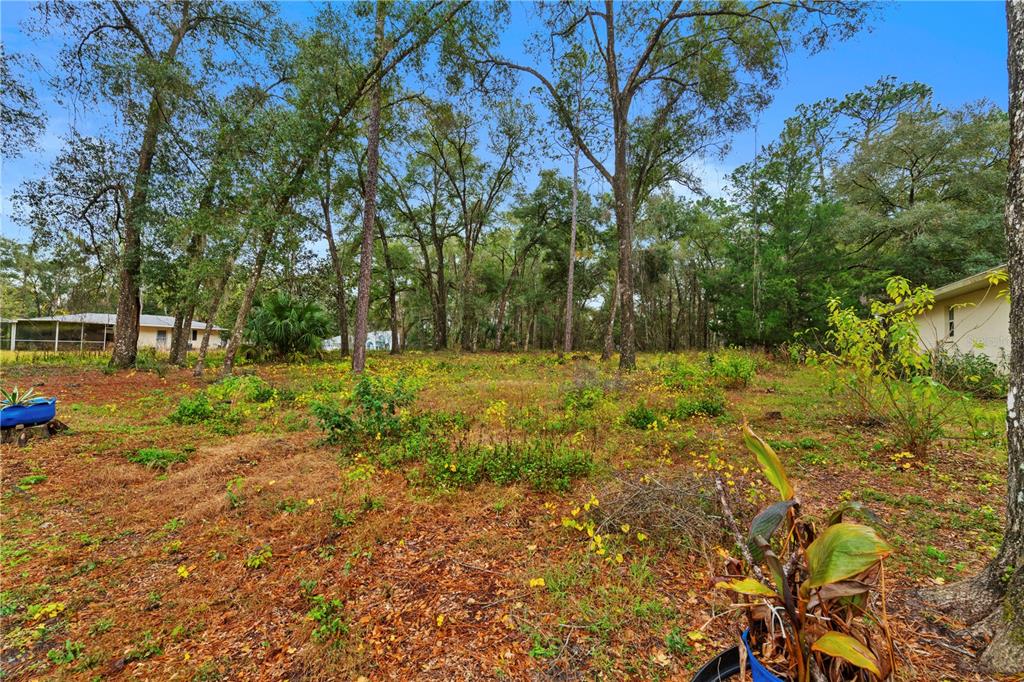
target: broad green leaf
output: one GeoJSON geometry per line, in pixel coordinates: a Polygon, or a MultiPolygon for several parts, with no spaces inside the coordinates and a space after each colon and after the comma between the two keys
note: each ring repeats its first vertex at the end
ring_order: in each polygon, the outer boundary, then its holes
{"type": "Polygon", "coordinates": [[[806,552],[809,576],[802,587],[807,588],[815,588],[860,574],[891,553],[891,547],[875,533],[873,528],[858,524],[845,522],[830,526],[808,546],[806,552]]]}
{"type": "Polygon", "coordinates": [[[716,587],[747,595],[756,596],[778,597],[774,591],[757,580],[749,577],[747,578],[733,580],[729,582],[720,582],[716,583],[716,587]]]}
{"type": "Polygon", "coordinates": [[[876,657],[865,645],[858,640],[848,635],[839,632],[831,631],[826,633],[812,644],[812,649],[827,655],[842,659],[856,666],[867,670],[879,676],[881,675],[876,657]]]}
{"type": "Polygon", "coordinates": [[[748,545],[755,560],[762,561],[763,553],[760,546],[754,539],[759,536],[769,541],[787,513],[788,509],[797,503],[793,500],[784,500],[773,504],[761,511],[752,521],[748,538],[748,545]]]}
{"type": "Polygon", "coordinates": [[[829,519],[829,525],[833,525],[842,522],[844,514],[849,511],[857,511],[863,514],[872,522],[880,525],[884,525],[875,513],[858,501],[847,501],[834,511],[829,519]]]}
{"type": "Polygon", "coordinates": [[[744,440],[747,446],[755,456],[766,478],[778,489],[783,500],[788,500],[794,497],[794,492],[779,458],[771,447],[762,439],[751,430],[748,424],[744,422],[743,429],[744,440]]]}

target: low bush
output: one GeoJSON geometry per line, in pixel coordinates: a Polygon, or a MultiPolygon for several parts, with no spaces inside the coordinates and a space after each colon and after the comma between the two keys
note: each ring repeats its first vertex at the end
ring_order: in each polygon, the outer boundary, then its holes
{"type": "Polygon", "coordinates": [[[996,363],[983,354],[973,353],[962,353],[957,351],[952,353],[941,353],[935,357],[933,370],[936,379],[950,389],[970,394],[976,397],[986,399],[1002,399],[1007,395],[1009,386],[1007,373],[996,363]]]}
{"type": "Polygon", "coordinates": [[[174,412],[170,416],[170,421],[184,425],[189,425],[201,423],[211,419],[215,416],[215,411],[205,391],[201,391],[191,396],[183,396],[174,412]]]}
{"type": "Polygon", "coordinates": [[[402,378],[395,380],[363,375],[353,390],[349,404],[343,408],[331,402],[315,402],[311,407],[321,429],[326,432],[327,442],[340,443],[359,435],[368,436],[376,439],[398,435],[403,430],[403,420],[399,410],[415,402],[416,390],[402,378]]]}
{"type": "Polygon", "coordinates": [[[445,447],[435,449],[427,460],[430,479],[438,486],[450,488],[469,487],[485,480],[504,485],[525,481],[535,489],[545,491],[563,491],[569,488],[573,479],[588,475],[593,470],[593,459],[589,453],[541,439],[532,439],[524,442],[507,442],[491,446],[445,447]]]}
{"type": "Polygon", "coordinates": [[[755,359],[748,356],[733,352],[717,354],[708,354],[708,362],[711,376],[721,385],[726,388],[737,388],[746,387],[753,378],[756,372],[757,364],[755,359]]]}
{"type": "Polygon", "coordinates": [[[699,415],[709,417],[716,417],[725,413],[725,397],[719,389],[709,388],[696,395],[679,397],[670,415],[676,419],[687,419],[699,415]]]}
{"type": "Polygon", "coordinates": [[[672,361],[664,377],[663,382],[668,388],[679,391],[686,391],[691,389],[700,384],[703,380],[703,375],[700,369],[683,358],[679,358],[672,361]]]}
{"type": "Polygon", "coordinates": [[[647,429],[658,420],[657,414],[643,403],[637,403],[634,407],[627,411],[624,417],[625,424],[637,429],[647,429]]]}
{"type": "Polygon", "coordinates": [[[172,464],[185,462],[189,459],[186,453],[159,448],[151,447],[140,449],[134,453],[128,455],[128,461],[150,467],[165,470],[172,464]]]}
{"type": "Polygon", "coordinates": [[[590,385],[578,385],[572,387],[565,392],[563,399],[563,403],[566,410],[572,412],[584,411],[589,410],[596,406],[600,400],[604,397],[604,391],[600,386],[590,385]]]}

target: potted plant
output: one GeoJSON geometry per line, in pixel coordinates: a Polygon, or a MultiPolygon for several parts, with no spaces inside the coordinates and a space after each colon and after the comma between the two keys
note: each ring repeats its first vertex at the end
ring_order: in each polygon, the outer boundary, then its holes
{"type": "Polygon", "coordinates": [[[20,425],[29,426],[44,424],[55,418],[55,412],[56,398],[35,397],[35,390],[31,388],[26,391],[21,391],[17,386],[9,391],[0,388],[0,428],[12,428],[20,425]]]}
{"type": "Polygon", "coordinates": [[[717,482],[725,516],[733,530],[742,559],[731,558],[716,586],[736,596],[748,619],[741,646],[720,655],[693,678],[697,682],[729,679],[743,667],[750,668],[755,682],[838,682],[850,680],[865,682],[890,679],[895,666],[892,643],[886,618],[883,561],[892,550],[871,526],[844,520],[844,514],[855,509],[871,515],[854,502],[843,503],[818,525],[801,516],[801,506],[781,462],[771,447],[744,423],[743,433],[746,446],[754,455],[764,475],[781,497],[755,516],[746,535],[740,535],[719,478],[717,482]]]}

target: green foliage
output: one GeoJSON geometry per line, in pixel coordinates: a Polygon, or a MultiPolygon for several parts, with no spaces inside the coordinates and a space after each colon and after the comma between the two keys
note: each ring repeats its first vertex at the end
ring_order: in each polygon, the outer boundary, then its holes
{"type": "Polygon", "coordinates": [[[152,468],[166,470],[171,464],[187,462],[188,457],[185,453],[161,448],[151,447],[146,448],[142,448],[127,456],[128,461],[146,466],[152,468]]]}
{"type": "Polygon", "coordinates": [[[311,634],[313,641],[320,643],[337,640],[340,636],[347,634],[349,629],[344,616],[344,603],[338,599],[329,599],[321,595],[316,595],[311,598],[312,606],[307,615],[316,625],[311,634]]]}
{"type": "Polygon", "coordinates": [[[19,480],[18,487],[24,490],[32,486],[39,485],[47,480],[47,476],[42,474],[34,474],[23,477],[19,480]]]}
{"type": "Polygon", "coordinates": [[[135,646],[125,654],[124,659],[127,662],[131,662],[144,660],[163,653],[163,648],[150,631],[145,631],[136,641],[135,646]]]}
{"type": "Polygon", "coordinates": [[[845,512],[861,505],[848,502],[837,508],[821,531],[801,517],[788,476],[771,447],[745,424],[743,430],[744,440],[768,480],[780,491],[781,500],[770,505],[753,518],[747,540],[746,569],[751,575],[718,581],[717,587],[748,597],[743,604],[756,607],[767,600],[782,620],[782,628],[770,627],[752,609],[749,613],[750,631],[758,647],[768,642],[786,652],[789,679],[808,679],[811,650],[826,657],[827,680],[843,680],[855,678],[861,668],[882,677],[881,667],[887,665],[893,649],[884,612],[874,612],[870,593],[878,583],[881,562],[893,551],[872,527],[842,520],[845,512]],[[791,557],[789,569],[784,568],[780,557],[791,557]]]}
{"type": "Polygon", "coordinates": [[[626,424],[636,429],[647,429],[658,422],[658,417],[656,413],[645,404],[641,402],[636,404],[625,413],[624,420],[626,424]]]}
{"type": "Polygon", "coordinates": [[[269,564],[273,555],[270,545],[264,545],[247,555],[243,563],[244,567],[248,569],[259,569],[269,564]]]}
{"type": "Polygon", "coordinates": [[[168,418],[173,422],[184,425],[191,425],[204,422],[213,418],[215,414],[215,410],[211,404],[207,395],[204,391],[200,391],[192,396],[183,396],[174,412],[168,418]]]}
{"type": "Polygon", "coordinates": [[[912,288],[904,278],[892,277],[886,283],[887,301],[874,301],[870,316],[860,317],[853,308],[843,308],[837,298],[829,302],[829,350],[824,353],[810,353],[807,361],[820,363],[829,374],[833,388],[841,393],[858,408],[857,417],[890,424],[901,447],[920,457],[924,457],[932,443],[944,434],[946,426],[957,420],[966,420],[966,397],[946,387],[936,379],[930,354],[923,350],[915,318],[932,307],[935,295],[926,287],[912,288]]]}
{"type": "Polygon", "coordinates": [[[226,491],[229,507],[232,509],[239,509],[244,503],[244,499],[242,496],[242,489],[244,486],[244,478],[240,477],[235,477],[226,483],[226,491]]]}
{"type": "Polygon", "coordinates": [[[16,386],[11,389],[7,390],[0,388],[0,406],[26,406],[31,404],[36,397],[34,388],[30,388],[26,390],[22,390],[16,386]]]}
{"type": "Polygon", "coordinates": [[[316,302],[295,299],[288,292],[276,291],[260,299],[255,305],[250,315],[245,332],[246,339],[253,345],[270,348],[279,357],[317,353],[332,324],[327,314],[316,302]]]}
{"type": "Polygon", "coordinates": [[[935,356],[934,372],[936,379],[949,389],[969,394],[982,399],[1002,399],[1007,395],[1009,383],[1006,371],[982,353],[963,353],[956,351],[952,353],[940,353],[935,356]]]}
{"type": "Polygon", "coordinates": [[[678,391],[687,391],[697,386],[703,381],[703,373],[700,368],[684,359],[680,358],[673,361],[663,379],[665,385],[669,388],[678,391]]]}
{"type": "Polygon", "coordinates": [[[84,653],[85,647],[84,643],[74,641],[67,639],[62,647],[52,649],[47,652],[47,657],[54,665],[64,665],[72,663],[84,653]]]}
{"type": "Polygon", "coordinates": [[[574,386],[566,391],[563,398],[563,405],[567,411],[576,412],[589,410],[596,406],[604,396],[604,392],[600,386],[590,385],[584,385],[582,386],[574,386]]]}
{"type": "Polygon", "coordinates": [[[314,403],[311,408],[321,430],[326,432],[327,441],[333,443],[344,442],[360,435],[378,439],[398,435],[403,429],[403,420],[399,410],[410,405],[415,401],[416,391],[404,378],[392,379],[373,377],[363,374],[353,390],[348,406],[342,409],[331,403],[325,402],[314,403]]]}
{"type": "Polygon", "coordinates": [[[707,359],[710,370],[710,374],[718,383],[727,388],[735,388],[746,387],[755,375],[757,366],[756,360],[750,356],[734,352],[728,352],[719,354],[708,354],[707,359]]]}
{"type": "Polygon", "coordinates": [[[440,487],[469,487],[487,479],[502,486],[522,481],[530,483],[534,489],[545,491],[567,491],[573,479],[589,475],[594,468],[591,453],[563,446],[544,439],[531,439],[521,442],[509,442],[486,446],[469,446],[453,448],[436,448],[427,459],[429,478],[440,487]]]}
{"type": "Polygon", "coordinates": [[[709,417],[716,417],[725,413],[725,397],[720,390],[713,387],[709,387],[694,396],[683,396],[678,398],[671,412],[673,418],[682,420],[698,415],[709,417]]]}

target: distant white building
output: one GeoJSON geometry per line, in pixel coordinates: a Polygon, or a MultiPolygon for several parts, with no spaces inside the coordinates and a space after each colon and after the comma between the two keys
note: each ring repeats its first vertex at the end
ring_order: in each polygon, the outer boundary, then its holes
{"type": "Polygon", "coordinates": [[[934,291],[935,305],[917,318],[918,332],[924,347],[930,350],[938,348],[951,352],[983,354],[998,363],[1008,358],[1010,352],[1008,284],[1005,277],[1006,265],[1002,265],[941,287],[934,291]]]}
{"type": "MultiPolygon", "coordinates": [[[[104,313],[79,313],[58,316],[4,320],[0,321],[0,347],[11,350],[39,350],[62,351],[103,350],[113,343],[116,315],[104,313]]],[[[138,348],[148,347],[165,350],[169,348],[174,325],[174,317],[142,314],[140,318],[138,348]]],[[[197,347],[208,323],[193,320],[189,338],[189,348],[197,347]]],[[[211,335],[211,346],[216,347],[224,344],[223,329],[214,325],[211,335]]]]}
{"type": "MultiPolygon", "coordinates": [[[[384,331],[369,331],[367,335],[366,350],[391,350],[391,330],[384,331]]],[[[324,340],[322,346],[323,350],[330,351],[340,350],[341,346],[341,335],[324,340]]],[[[350,335],[350,348],[354,343],[353,339],[350,335]]]]}

